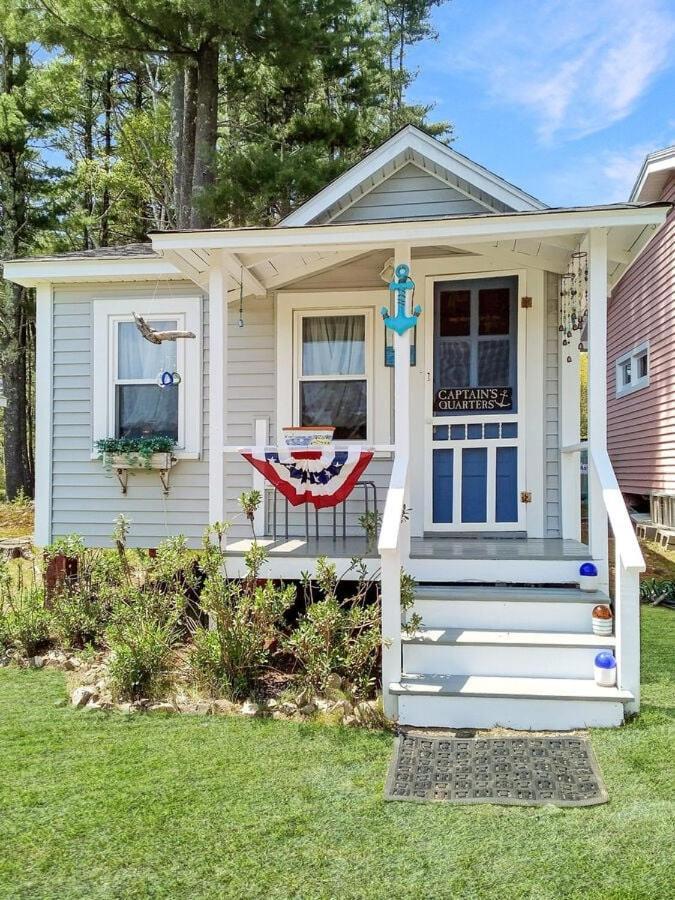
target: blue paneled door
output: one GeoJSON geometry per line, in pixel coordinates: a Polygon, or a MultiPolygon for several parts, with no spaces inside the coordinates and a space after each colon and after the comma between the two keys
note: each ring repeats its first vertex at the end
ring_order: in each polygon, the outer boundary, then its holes
{"type": "Polygon", "coordinates": [[[518,476],[519,460],[517,358],[517,280],[514,276],[440,283],[436,285],[433,316],[433,347],[432,524],[443,530],[480,530],[517,528],[519,518],[518,476]],[[490,402],[493,395],[500,398],[499,404],[490,402]],[[452,397],[452,403],[440,403],[446,397],[452,397]]]}

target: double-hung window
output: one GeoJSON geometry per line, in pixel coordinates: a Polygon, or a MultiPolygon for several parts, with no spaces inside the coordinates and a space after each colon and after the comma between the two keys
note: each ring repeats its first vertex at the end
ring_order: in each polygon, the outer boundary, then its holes
{"type": "Polygon", "coordinates": [[[296,318],[297,421],[302,426],[335,425],[334,440],[368,440],[370,430],[369,416],[370,394],[370,362],[372,355],[370,346],[372,323],[370,311],[349,311],[341,312],[300,312],[296,318]]]}
{"type": "Polygon", "coordinates": [[[649,385],[649,342],[645,341],[636,347],[620,356],[616,361],[615,371],[616,377],[616,396],[620,397],[631,393],[649,385]]]}
{"type": "Polygon", "coordinates": [[[94,396],[93,441],[106,437],[133,438],[166,436],[175,440],[178,451],[190,455],[199,454],[201,442],[201,359],[200,300],[196,298],[173,298],[164,300],[94,300],[94,396]],[[134,312],[143,317],[154,331],[192,331],[196,336],[154,344],[142,336],[133,319],[134,312]]]}

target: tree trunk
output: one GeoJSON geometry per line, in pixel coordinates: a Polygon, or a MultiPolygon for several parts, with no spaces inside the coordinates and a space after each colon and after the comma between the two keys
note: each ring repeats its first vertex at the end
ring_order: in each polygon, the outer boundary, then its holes
{"type": "Polygon", "coordinates": [[[104,75],[103,84],[104,130],[104,165],[106,174],[101,204],[102,205],[100,223],[100,247],[109,247],[110,239],[110,192],[109,185],[110,163],[112,155],[112,94],[113,74],[112,70],[107,70],[104,75]]]}
{"type": "Polygon", "coordinates": [[[192,187],[192,202],[191,227],[198,228],[207,227],[212,224],[213,216],[206,208],[206,194],[215,181],[217,132],[219,44],[213,40],[202,44],[198,52],[198,82],[194,169],[192,187]]]}
{"type": "Polygon", "coordinates": [[[175,224],[178,225],[179,211],[183,205],[182,192],[182,173],[183,139],[185,100],[185,71],[182,66],[176,65],[171,79],[171,140],[174,169],[173,174],[173,205],[175,212],[175,224]]]}
{"type": "Polygon", "coordinates": [[[182,155],[177,161],[177,168],[180,174],[180,189],[179,193],[180,203],[177,212],[178,228],[189,228],[192,203],[192,186],[195,151],[198,74],[196,63],[190,59],[185,69],[184,103],[183,107],[184,113],[182,135],[182,155]]]}
{"type": "MultiPolygon", "coordinates": [[[[83,146],[85,160],[89,163],[93,163],[94,147],[93,133],[95,116],[94,109],[93,83],[91,77],[85,77],[85,93],[86,103],[83,121],[83,146]]],[[[92,193],[87,185],[84,192],[83,201],[85,216],[85,223],[83,231],[83,250],[92,249],[93,245],[89,224],[93,215],[94,201],[92,193]]],[[[88,177],[85,183],[89,184],[90,179],[88,177]]]]}
{"type": "Polygon", "coordinates": [[[29,458],[28,445],[27,411],[28,401],[26,363],[26,341],[28,332],[25,317],[25,289],[18,285],[6,285],[7,296],[3,318],[6,325],[12,324],[15,329],[11,339],[5,342],[2,354],[3,385],[6,402],[4,413],[4,458],[6,493],[8,499],[12,500],[22,492],[29,497],[33,497],[32,462],[29,458]]]}

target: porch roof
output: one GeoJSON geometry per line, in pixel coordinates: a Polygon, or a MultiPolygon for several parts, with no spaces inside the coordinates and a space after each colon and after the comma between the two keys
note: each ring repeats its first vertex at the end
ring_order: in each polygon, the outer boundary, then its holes
{"type": "Polygon", "coordinates": [[[509,212],[492,212],[425,218],[400,218],[362,222],[293,225],[281,224],[271,227],[218,228],[150,233],[153,252],[130,253],[124,248],[107,248],[104,255],[67,255],[6,261],[3,274],[7,279],[30,287],[40,282],[98,281],[156,277],[161,278],[186,277],[206,289],[209,269],[215,265],[223,266],[237,285],[243,278],[245,295],[263,295],[303,277],[333,267],[365,253],[404,242],[414,249],[443,245],[449,253],[488,254],[491,248],[508,248],[522,255],[522,263],[565,272],[569,257],[591,228],[607,228],[610,280],[618,278],[665,219],[671,204],[662,201],[644,204],[632,203],[509,212]]]}

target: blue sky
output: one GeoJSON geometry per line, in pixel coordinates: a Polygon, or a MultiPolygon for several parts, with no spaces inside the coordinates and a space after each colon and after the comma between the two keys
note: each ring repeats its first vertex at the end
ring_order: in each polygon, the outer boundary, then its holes
{"type": "Polygon", "coordinates": [[[409,93],[409,100],[436,103],[432,118],[451,120],[456,132],[455,148],[553,206],[626,201],[646,153],[675,143],[675,0],[454,0],[433,11],[439,41],[418,45],[410,55],[409,64],[420,72],[409,93]]]}

